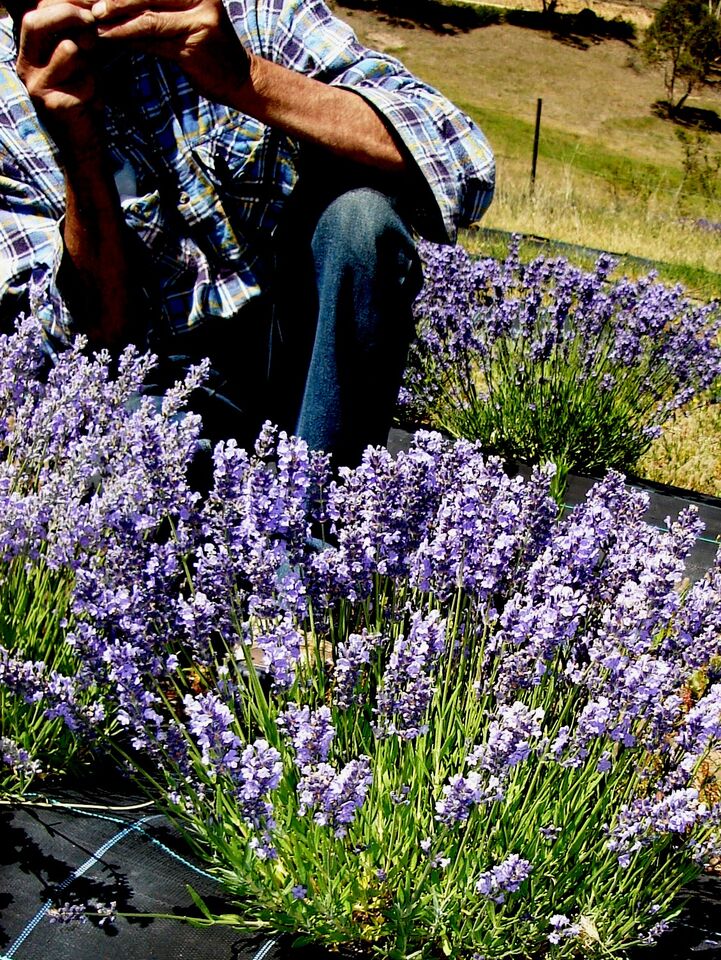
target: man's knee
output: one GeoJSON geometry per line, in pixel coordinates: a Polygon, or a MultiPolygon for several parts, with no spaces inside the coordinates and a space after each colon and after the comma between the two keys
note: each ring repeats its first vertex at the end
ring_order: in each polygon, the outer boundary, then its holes
{"type": "Polygon", "coordinates": [[[361,187],[347,191],[335,198],[326,208],[318,219],[312,242],[313,254],[319,267],[330,265],[349,267],[369,274],[396,275],[401,284],[416,270],[417,258],[414,241],[393,200],[378,190],[361,187]]]}

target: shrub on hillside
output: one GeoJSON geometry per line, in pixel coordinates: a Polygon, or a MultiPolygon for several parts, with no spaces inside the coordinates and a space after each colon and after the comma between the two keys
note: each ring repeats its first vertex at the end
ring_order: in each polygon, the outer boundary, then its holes
{"type": "Polygon", "coordinates": [[[642,46],[643,53],[649,63],[663,66],[668,108],[671,114],[676,114],[694,91],[711,80],[715,69],[721,65],[721,17],[711,1],[705,0],[666,0],[655,13],[653,22],[646,32],[642,46]],[[678,86],[684,88],[679,97],[678,86]]]}

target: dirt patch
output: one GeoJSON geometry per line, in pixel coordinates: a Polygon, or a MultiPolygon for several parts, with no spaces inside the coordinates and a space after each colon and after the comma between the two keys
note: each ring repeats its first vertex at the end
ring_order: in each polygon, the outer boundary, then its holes
{"type": "Polygon", "coordinates": [[[407,49],[407,45],[398,34],[389,30],[371,30],[366,35],[366,40],[371,47],[379,52],[396,54],[407,49]]]}

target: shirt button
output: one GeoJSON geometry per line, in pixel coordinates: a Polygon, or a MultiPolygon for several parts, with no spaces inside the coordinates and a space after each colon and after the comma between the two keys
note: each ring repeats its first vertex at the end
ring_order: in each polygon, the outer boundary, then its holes
{"type": "Polygon", "coordinates": [[[187,192],[182,192],[179,197],[179,201],[181,205],[185,205],[185,204],[189,203],[190,198],[187,192]]]}

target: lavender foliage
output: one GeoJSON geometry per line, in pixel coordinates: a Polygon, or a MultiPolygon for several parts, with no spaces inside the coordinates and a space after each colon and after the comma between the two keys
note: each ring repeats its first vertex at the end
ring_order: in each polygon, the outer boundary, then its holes
{"type": "MultiPolygon", "coordinates": [[[[213,489],[200,499],[185,480],[198,425],[176,417],[183,389],[167,401],[172,415],[127,399],[138,387],[146,361],[128,356],[122,389],[101,363],[76,352],[67,356],[66,385],[84,396],[96,388],[102,429],[88,407],[55,418],[58,442],[48,420],[24,411],[53,463],[36,456],[41,488],[20,471],[7,483],[17,502],[0,522],[7,564],[31,561],[60,576],[66,589],[67,645],[76,669],[59,672],[44,658],[5,646],[0,653],[0,690],[87,738],[100,736],[104,713],[116,724],[114,739],[161,788],[160,800],[238,901],[238,921],[301,933],[329,943],[360,941],[392,956],[502,957],[513,950],[572,952],[598,939],[612,955],[653,936],[675,915],[674,895],[721,843],[721,793],[708,769],[721,739],[717,661],[721,631],[721,560],[694,586],[685,585],[684,561],[700,528],[694,512],[684,512],[662,532],[644,523],[645,499],[611,472],[566,516],[558,520],[547,469],[513,480],[475,444],[420,431],[405,454],[369,448],[358,468],[331,473],[328,458],[267,425],[253,452],[225,442],[215,449],[213,489]],[[55,504],[45,486],[68,492],[54,473],[85,482],[82,495],[55,504]],[[320,551],[308,538],[320,525],[330,542],[320,551]]],[[[1,395],[22,406],[27,395],[50,415],[61,406],[62,383],[32,377],[32,328],[22,342],[5,343],[30,383],[27,394],[14,387],[6,356],[1,395]]],[[[20,738],[2,730],[3,765],[32,775],[35,759],[20,738]]],[[[2,426],[10,438],[17,418],[8,412],[2,426]]],[[[591,284],[589,298],[606,296],[591,284]]]]}
{"type": "MultiPolygon", "coordinates": [[[[32,771],[49,774],[65,769],[78,754],[78,733],[88,740],[105,721],[96,681],[107,674],[106,645],[96,659],[79,654],[84,636],[92,643],[92,625],[67,638],[74,622],[73,593],[85,584],[92,600],[112,601],[97,574],[107,563],[132,563],[140,542],[154,538],[170,522],[181,522],[194,508],[196,496],[188,486],[185,473],[196,448],[199,423],[194,416],[179,416],[184,402],[203,375],[202,367],[171,391],[160,409],[143,395],[143,383],[154,361],[129,347],[113,364],[108,353],[88,355],[82,338],[49,365],[40,324],[32,318],[19,319],[14,333],[0,336],[0,618],[5,645],[0,686],[3,735],[19,743],[20,757],[30,754],[30,761],[9,765],[10,776],[0,776],[2,789],[21,791],[29,786],[32,771]]],[[[132,605],[132,594],[121,589],[114,593],[115,613],[132,605]]],[[[120,644],[126,664],[130,656],[130,644],[120,644]]]]}
{"type": "Polygon", "coordinates": [[[615,263],[603,255],[592,272],[583,271],[563,259],[539,258],[524,266],[519,259],[517,238],[503,264],[491,259],[474,259],[461,248],[422,244],[426,284],[415,305],[419,336],[411,354],[399,403],[404,416],[413,422],[431,422],[455,436],[481,440],[486,450],[536,462],[551,459],[566,469],[632,468],[674,411],[714,383],[721,372],[721,306],[716,302],[699,306],[685,296],[681,287],[667,288],[651,274],[639,280],[610,279],[615,263]]]}
{"type": "MultiPolygon", "coordinates": [[[[472,442],[444,443],[436,434],[418,433],[411,449],[395,458],[369,449],[359,467],[329,478],[327,461],[317,459],[298,441],[267,429],[254,454],[219,446],[214,490],[178,520],[175,538],[135,540],[134,567],[113,563],[78,570],[76,646],[112,683],[120,717],[137,748],[158,765],[169,786],[171,814],[183,820],[232,888],[256,905],[254,916],[324,916],[326,858],[348,857],[348,869],[374,917],[387,917],[377,886],[399,890],[398,863],[418,861],[419,885],[410,896],[431,911],[413,927],[421,941],[433,915],[431,888],[442,874],[454,886],[457,909],[479,917],[468,896],[497,910],[515,909],[531,882],[542,921],[522,929],[543,949],[582,942],[588,929],[628,945],[625,921],[592,907],[593,883],[575,863],[556,862],[574,842],[608,865],[606,879],[632,871],[648,888],[656,864],[679,864],[679,885],[716,846],[720,808],[699,772],[719,742],[718,683],[709,682],[689,703],[689,684],[712,663],[719,647],[718,562],[700,583],[684,588],[684,560],[700,527],[693,512],[684,512],[662,532],[645,524],[646,500],[611,472],[567,517],[557,520],[548,471],[537,470],[528,482],[510,478],[472,442]],[[249,869],[271,885],[287,875],[286,906],[273,906],[242,878],[249,869]],[[336,544],[320,551],[307,545],[309,528],[321,515],[336,544]],[[185,692],[182,709],[170,710],[162,691],[170,681],[180,690],[191,675],[199,689],[185,692]],[[496,824],[515,838],[513,849],[498,848],[496,824]],[[574,833],[569,836],[567,796],[574,796],[574,833]],[[228,822],[216,819],[215,807],[231,802],[228,822]],[[303,844],[308,869],[298,869],[297,844],[303,844]],[[279,519],[277,504],[287,504],[292,523],[279,519]],[[405,514],[399,503],[412,490],[415,498],[405,514]],[[188,649],[198,673],[188,673],[188,649]],[[277,469],[279,455],[294,469],[277,469]]],[[[481,920],[452,935],[457,956],[489,949],[481,920]]],[[[639,940],[673,913],[671,896],[656,913],[639,903],[639,940]]]]}

